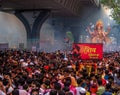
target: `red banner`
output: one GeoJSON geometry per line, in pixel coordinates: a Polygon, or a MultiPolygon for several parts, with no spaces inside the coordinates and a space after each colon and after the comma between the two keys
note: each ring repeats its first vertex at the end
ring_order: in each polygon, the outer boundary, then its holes
{"type": "Polygon", "coordinates": [[[90,43],[74,43],[73,45],[73,49],[72,54],[73,52],[73,57],[76,58],[81,59],[79,58],[84,59],[102,59],[103,55],[103,44],[99,44],[95,43],[96,44],[90,43]]]}

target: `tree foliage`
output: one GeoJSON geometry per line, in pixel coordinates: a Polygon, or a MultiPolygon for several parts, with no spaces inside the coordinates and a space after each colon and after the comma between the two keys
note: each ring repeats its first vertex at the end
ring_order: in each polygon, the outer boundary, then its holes
{"type": "Polygon", "coordinates": [[[116,19],[116,23],[117,21],[120,25],[120,0],[101,0],[101,3],[104,5],[109,7],[112,11],[111,10],[112,14],[111,12],[111,16],[115,21],[116,19]]]}

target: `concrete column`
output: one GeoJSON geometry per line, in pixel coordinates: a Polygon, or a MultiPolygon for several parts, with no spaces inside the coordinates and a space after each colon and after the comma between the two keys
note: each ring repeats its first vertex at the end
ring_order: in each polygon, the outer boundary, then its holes
{"type": "Polygon", "coordinates": [[[27,48],[29,48],[31,43],[31,28],[28,21],[24,16],[22,13],[22,11],[15,11],[15,15],[23,24],[26,30],[27,34],[27,48]]]}
{"type": "MultiPolygon", "coordinates": [[[[49,11],[51,10],[39,10],[39,14],[34,20],[33,24],[32,25],[34,26],[31,27],[28,20],[27,19],[22,13],[25,12],[29,12],[27,11],[15,11],[15,16],[22,22],[25,27],[27,34],[27,49],[31,49],[33,47],[31,46],[36,46],[36,48],[37,48],[41,47],[39,46],[40,38],[40,31],[41,27],[44,22],[49,16],[51,12],[49,11]]],[[[36,11],[34,10],[30,12],[36,11]]]]}
{"type": "Polygon", "coordinates": [[[31,34],[33,41],[32,39],[32,44],[36,46],[37,48],[41,47],[39,46],[40,40],[40,30],[42,25],[49,16],[50,15],[50,11],[48,10],[42,10],[37,17],[33,23],[32,32],[31,31],[32,36],[31,34]]]}

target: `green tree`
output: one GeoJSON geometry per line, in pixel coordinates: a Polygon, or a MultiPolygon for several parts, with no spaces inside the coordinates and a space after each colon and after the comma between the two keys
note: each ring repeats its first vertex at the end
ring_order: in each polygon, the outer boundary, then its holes
{"type": "Polygon", "coordinates": [[[101,0],[101,2],[104,6],[108,6],[111,10],[111,16],[116,22],[120,24],[120,0],[101,0]]]}

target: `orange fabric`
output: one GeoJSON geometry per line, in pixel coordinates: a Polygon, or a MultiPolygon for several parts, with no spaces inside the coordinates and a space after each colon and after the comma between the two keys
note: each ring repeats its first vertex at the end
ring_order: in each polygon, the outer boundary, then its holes
{"type": "Polygon", "coordinates": [[[75,87],[77,86],[77,82],[74,77],[71,76],[71,85],[75,87]]]}

